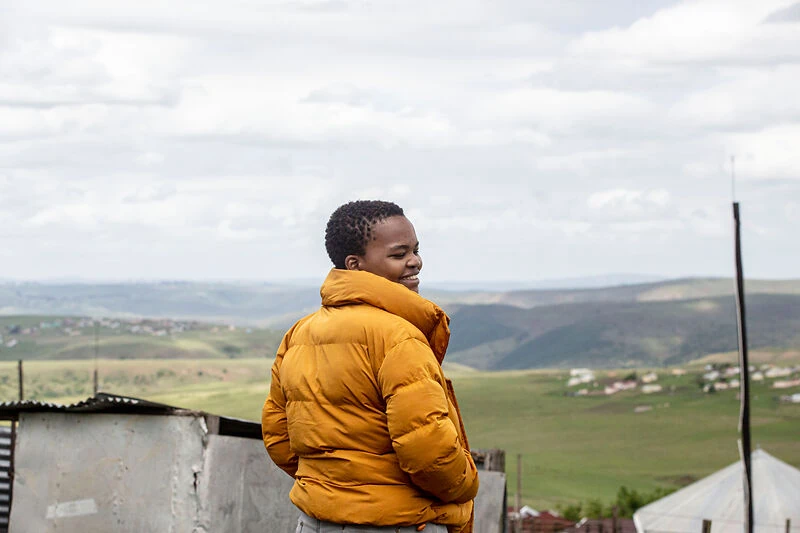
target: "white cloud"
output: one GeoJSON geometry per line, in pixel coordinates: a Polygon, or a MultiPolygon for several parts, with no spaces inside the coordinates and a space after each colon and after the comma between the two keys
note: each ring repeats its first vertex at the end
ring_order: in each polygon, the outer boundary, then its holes
{"type": "MultiPolygon", "coordinates": [[[[551,4],[464,2],[298,2],[237,0],[224,6],[211,0],[116,4],[100,1],[15,0],[0,6],[0,248],[14,251],[6,264],[14,277],[308,277],[328,267],[320,235],[333,208],[358,196],[397,200],[412,217],[436,275],[481,278],[560,277],[605,272],[727,273],[729,220],[728,158],[736,153],[740,200],[764,207],[748,210],[748,223],[765,230],[770,239],[793,239],[790,212],[800,201],[799,168],[793,149],[800,141],[798,25],[784,12],[781,23],[763,22],[789,5],[784,1],[660,0],[645,3],[572,1],[551,4]],[[289,255],[296,266],[291,272],[263,268],[289,255]],[[473,248],[482,250],[473,263],[462,259],[473,248]]],[[[763,273],[780,276],[787,268],[764,261],[763,273]]]]}
{"type": "Polygon", "coordinates": [[[587,200],[587,204],[590,208],[598,210],[609,210],[623,214],[632,214],[636,215],[650,212],[651,208],[663,208],[670,204],[670,193],[664,189],[659,189],[647,191],[638,191],[623,189],[612,189],[591,194],[587,200]]]}
{"type": "Polygon", "coordinates": [[[0,86],[0,101],[20,107],[25,106],[36,108],[82,105],[166,105],[176,97],[167,82],[175,73],[173,69],[180,61],[186,45],[185,41],[177,37],[128,34],[121,35],[106,31],[54,27],[32,30],[23,25],[22,29],[11,33],[8,48],[0,58],[0,70],[3,74],[3,82],[0,86]]]}
{"type": "Polygon", "coordinates": [[[653,113],[653,108],[646,98],[638,95],[606,91],[562,91],[546,88],[527,88],[514,90],[498,94],[480,106],[479,115],[483,121],[504,121],[514,124],[527,123],[546,132],[565,133],[580,131],[586,128],[593,128],[603,123],[609,131],[625,129],[629,121],[644,120],[653,113]]]}
{"type": "Polygon", "coordinates": [[[154,166],[163,163],[165,156],[160,153],[152,151],[148,151],[143,153],[137,157],[137,162],[144,166],[154,166]]]}
{"type": "Polygon", "coordinates": [[[795,121],[800,122],[800,100],[796,96],[800,91],[800,64],[796,65],[782,65],[772,69],[760,69],[750,68],[726,70],[726,81],[708,89],[692,93],[675,105],[670,111],[672,118],[685,126],[717,128],[757,129],[766,124],[795,121]]]}
{"type": "Polygon", "coordinates": [[[595,150],[572,152],[567,154],[545,155],[536,158],[535,164],[538,169],[542,171],[557,172],[569,171],[575,173],[595,173],[597,168],[613,165],[616,160],[621,160],[629,157],[635,155],[632,151],[616,148],[605,150],[595,150]]]}
{"type": "Polygon", "coordinates": [[[651,62],[671,64],[716,61],[742,63],[757,60],[800,59],[800,36],[790,23],[783,27],[762,24],[763,20],[775,11],[790,5],[793,1],[781,0],[770,0],[755,2],[748,0],[686,0],[674,6],[665,8],[624,28],[616,27],[603,31],[587,33],[571,45],[570,50],[574,55],[599,58],[614,58],[640,62],[651,62]]]}
{"type": "Polygon", "coordinates": [[[784,214],[787,221],[795,223],[800,222],[800,203],[796,202],[787,202],[784,206],[784,214]]]}
{"type": "Polygon", "coordinates": [[[783,179],[800,180],[800,159],[797,148],[800,144],[800,124],[778,125],[757,132],[728,135],[731,148],[731,153],[736,155],[736,170],[737,180],[754,180],[783,179]]]}

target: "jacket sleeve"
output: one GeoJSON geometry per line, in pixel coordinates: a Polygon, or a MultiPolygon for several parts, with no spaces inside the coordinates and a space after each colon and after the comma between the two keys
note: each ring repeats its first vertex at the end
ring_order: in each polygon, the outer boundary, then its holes
{"type": "Polygon", "coordinates": [[[415,485],[444,502],[464,503],[474,498],[478,489],[478,474],[468,450],[463,446],[456,427],[448,416],[448,403],[445,390],[437,379],[440,374],[440,368],[430,348],[422,341],[411,338],[398,344],[387,353],[378,373],[379,384],[386,405],[389,433],[401,468],[408,474],[415,485]]]}
{"type": "Polygon", "coordinates": [[[283,358],[288,348],[288,341],[291,331],[284,336],[271,369],[271,382],[269,395],[264,404],[262,411],[262,435],[265,446],[271,458],[277,466],[294,478],[298,467],[298,456],[291,451],[288,430],[286,412],[286,400],[280,382],[280,369],[283,358]]]}

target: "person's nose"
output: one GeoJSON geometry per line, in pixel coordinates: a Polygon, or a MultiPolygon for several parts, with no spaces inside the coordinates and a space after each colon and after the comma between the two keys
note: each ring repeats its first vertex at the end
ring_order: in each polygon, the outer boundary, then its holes
{"type": "Polygon", "coordinates": [[[420,255],[418,254],[412,254],[412,255],[407,264],[407,266],[421,270],[422,266],[422,260],[420,255]]]}

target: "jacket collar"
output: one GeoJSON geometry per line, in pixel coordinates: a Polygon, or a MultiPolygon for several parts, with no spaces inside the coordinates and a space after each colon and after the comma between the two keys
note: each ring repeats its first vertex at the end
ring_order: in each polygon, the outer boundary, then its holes
{"type": "Polygon", "coordinates": [[[332,269],[320,289],[323,306],[335,307],[356,304],[367,304],[379,308],[405,319],[415,326],[425,335],[433,352],[440,364],[444,357],[450,337],[449,318],[444,311],[432,302],[403,286],[368,272],[332,269]]]}

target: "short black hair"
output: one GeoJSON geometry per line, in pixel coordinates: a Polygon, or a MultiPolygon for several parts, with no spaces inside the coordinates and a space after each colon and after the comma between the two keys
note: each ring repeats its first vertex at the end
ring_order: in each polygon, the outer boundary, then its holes
{"type": "Polygon", "coordinates": [[[327,252],[336,269],[345,269],[345,258],[349,255],[364,255],[371,235],[371,228],[375,223],[393,216],[404,216],[403,209],[394,203],[376,200],[360,200],[347,203],[337,208],[332,214],[327,224],[325,235],[325,244],[327,252]]]}

